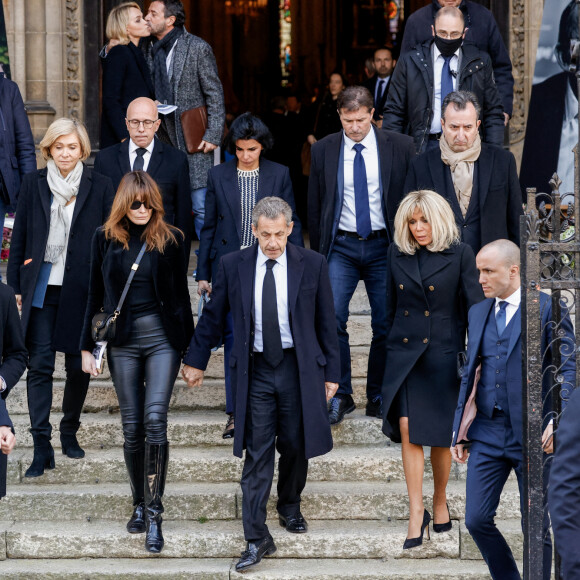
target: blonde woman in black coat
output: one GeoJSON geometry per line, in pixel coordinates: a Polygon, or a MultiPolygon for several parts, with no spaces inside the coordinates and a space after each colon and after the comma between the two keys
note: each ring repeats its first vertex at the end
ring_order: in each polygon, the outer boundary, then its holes
{"type": "Polygon", "coordinates": [[[423,446],[430,446],[434,485],[434,532],[450,531],[451,523],[446,501],[446,488],[451,466],[450,445],[453,419],[459,391],[457,364],[458,353],[465,349],[465,324],[468,308],[484,298],[478,279],[474,254],[469,246],[459,242],[459,234],[452,209],[444,198],[433,191],[423,190],[409,193],[402,201],[395,217],[394,243],[389,248],[387,276],[387,352],[383,390],[383,431],[391,440],[402,443],[403,463],[410,505],[410,517],[404,550],[421,545],[424,532],[432,517],[424,507],[422,486],[424,467],[423,446]]]}

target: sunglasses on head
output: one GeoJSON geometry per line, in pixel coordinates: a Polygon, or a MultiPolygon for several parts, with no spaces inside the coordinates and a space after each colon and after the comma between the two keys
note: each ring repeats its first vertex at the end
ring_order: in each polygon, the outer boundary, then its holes
{"type": "Polygon", "coordinates": [[[144,208],[145,206],[145,209],[150,209],[150,207],[148,203],[140,200],[135,200],[130,206],[131,211],[132,210],[139,210],[143,204],[144,208]]]}

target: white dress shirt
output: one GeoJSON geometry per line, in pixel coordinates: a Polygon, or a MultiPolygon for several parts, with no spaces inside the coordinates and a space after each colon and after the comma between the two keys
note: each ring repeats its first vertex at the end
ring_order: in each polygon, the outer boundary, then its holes
{"type": "MultiPolygon", "coordinates": [[[[143,167],[143,171],[147,171],[150,160],[154,147],[155,139],[153,139],[150,144],[146,147],[147,151],[143,156],[144,165],[143,167]]],[[[129,149],[130,165],[132,169],[137,155],[136,150],[141,147],[136,144],[130,139],[129,145],[129,149]]]]}
{"type": "Polygon", "coordinates": [[[574,192],[574,157],[572,151],[578,140],[578,101],[568,81],[565,102],[565,109],[562,128],[557,168],[558,177],[563,181],[560,187],[560,193],[574,192]]]}
{"type": "Polygon", "coordinates": [[[508,303],[506,307],[506,327],[520,306],[521,300],[521,288],[518,288],[514,293],[507,298],[503,299],[496,297],[495,302],[495,316],[500,309],[499,302],[505,301],[508,303]]]}
{"type": "MultiPolygon", "coordinates": [[[[373,231],[386,229],[382,208],[382,203],[379,176],[379,161],[377,140],[372,127],[365,138],[360,142],[364,147],[362,154],[366,170],[371,222],[371,226],[373,231]]],[[[351,232],[357,232],[354,184],[354,161],[356,152],[353,148],[356,142],[344,135],[343,155],[344,159],[344,196],[339,225],[339,229],[351,232]]]]}
{"type": "MultiPolygon", "coordinates": [[[[294,345],[289,322],[288,293],[287,255],[285,250],[284,253],[276,259],[277,263],[273,266],[272,271],[275,279],[278,316],[283,349],[292,348],[294,345]]],[[[262,292],[264,280],[267,269],[266,263],[269,258],[264,254],[258,245],[258,250],[254,288],[254,341],[253,350],[256,352],[263,352],[262,319],[262,292]]]]}
{"type": "MultiPolygon", "coordinates": [[[[433,113],[433,117],[430,130],[431,134],[442,132],[441,119],[441,78],[443,67],[445,60],[436,45],[433,43],[433,58],[434,90],[433,113]]],[[[450,70],[454,72],[458,72],[459,52],[459,48],[452,57],[450,61],[450,70]]],[[[457,76],[452,76],[453,89],[457,91],[457,76]]]]}

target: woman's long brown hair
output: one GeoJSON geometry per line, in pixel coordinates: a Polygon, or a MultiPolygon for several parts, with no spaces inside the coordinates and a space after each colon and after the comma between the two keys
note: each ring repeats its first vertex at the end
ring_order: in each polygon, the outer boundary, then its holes
{"type": "Polygon", "coordinates": [[[129,246],[129,227],[132,222],[127,217],[132,203],[137,200],[144,202],[146,206],[153,210],[149,221],[146,226],[141,239],[146,242],[148,251],[156,250],[162,253],[169,242],[178,243],[174,232],[181,232],[176,228],[164,222],[164,211],[161,194],[155,181],[145,171],[133,171],[123,176],[114,199],[110,215],[103,227],[106,239],[117,241],[127,250],[129,246]]]}

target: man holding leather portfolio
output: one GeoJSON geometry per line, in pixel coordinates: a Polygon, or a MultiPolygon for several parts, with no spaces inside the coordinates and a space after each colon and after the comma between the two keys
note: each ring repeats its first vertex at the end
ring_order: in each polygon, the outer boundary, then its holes
{"type": "MultiPolygon", "coordinates": [[[[522,391],[521,314],[520,250],[516,244],[503,238],[484,246],[477,255],[476,262],[486,300],[475,305],[469,310],[467,362],[464,370],[454,422],[451,452],[454,460],[459,463],[465,463],[469,457],[466,487],[465,524],[482,554],[494,579],[519,580],[520,575],[511,550],[493,521],[503,488],[512,469],[516,472],[521,500],[523,496],[523,474],[524,464],[522,438],[523,426],[522,391]],[[467,416],[472,417],[472,422],[466,426],[467,416]]],[[[575,383],[574,333],[567,311],[562,308],[562,319],[558,325],[558,336],[562,331],[560,352],[562,364],[560,371],[564,378],[561,395],[565,402],[575,383]]],[[[544,401],[551,403],[551,396],[547,394],[555,378],[550,370],[552,362],[552,318],[551,297],[540,293],[540,307],[542,326],[543,380],[542,389],[544,401]]],[[[544,580],[550,579],[552,550],[547,512],[544,514],[544,580]]],[[[551,409],[544,407],[545,420],[542,442],[545,453],[553,452],[552,426],[545,414],[551,409]]],[[[548,469],[545,469],[543,481],[547,482],[548,469]]]]}
{"type": "MultiPolygon", "coordinates": [[[[163,104],[176,105],[177,111],[164,116],[162,136],[173,146],[185,152],[188,156],[192,203],[196,233],[199,238],[204,218],[204,209],[208,170],[213,166],[213,151],[220,145],[225,121],[225,109],[222,85],[218,75],[216,61],[211,47],[202,39],[189,33],[184,27],[185,13],[181,0],[155,0],[150,4],[146,19],[155,40],[147,54],[154,82],[155,98],[163,104]],[[183,125],[187,120],[187,111],[204,107],[207,114],[207,125],[202,139],[195,150],[187,146],[183,125]],[[186,121],[182,116],[186,112],[186,121]]],[[[190,114],[195,129],[201,121],[200,115],[190,114]]]]}

